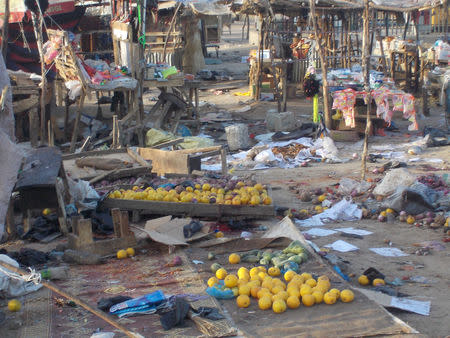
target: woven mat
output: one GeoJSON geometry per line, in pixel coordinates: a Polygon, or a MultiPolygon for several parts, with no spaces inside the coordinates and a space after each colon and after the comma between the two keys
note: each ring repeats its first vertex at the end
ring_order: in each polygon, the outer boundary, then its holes
{"type": "MultiPolygon", "coordinates": [[[[147,255],[121,261],[113,259],[107,264],[95,266],[72,266],[70,270],[70,276],[68,280],[55,282],[59,287],[67,292],[80,298],[95,308],[99,299],[121,295],[136,297],[161,289],[166,295],[179,294],[191,294],[205,296],[206,286],[185,254],[180,250],[176,254],[182,257],[183,265],[179,267],[164,267],[175,255],[169,255],[165,252],[153,252],[147,255]]],[[[57,298],[64,299],[47,289],[43,288],[38,291],[25,297],[21,314],[22,327],[10,336],[27,338],[44,337],[88,337],[97,330],[115,332],[118,337],[124,336],[110,325],[94,315],[78,306],[72,307],[66,304],[62,306],[56,304],[57,298]]],[[[139,333],[145,337],[197,337],[202,334],[192,320],[186,320],[184,327],[176,328],[166,331],[161,326],[158,315],[144,315],[135,317],[125,318],[117,320],[131,331],[139,333]]],[[[206,321],[199,319],[201,326],[213,336],[226,336],[235,334],[235,330],[229,321],[225,320],[215,321],[206,321]]],[[[214,299],[209,296],[191,303],[194,308],[204,306],[221,308],[214,299]]]]}

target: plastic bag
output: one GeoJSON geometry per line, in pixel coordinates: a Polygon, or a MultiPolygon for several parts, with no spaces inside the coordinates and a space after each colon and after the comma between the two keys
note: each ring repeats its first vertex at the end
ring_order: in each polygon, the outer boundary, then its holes
{"type": "Polygon", "coordinates": [[[365,181],[359,182],[355,180],[348,178],[342,178],[339,184],[338,192],[344,195],[349,195],[360,194],[367,191],[370,188],[371,184],[365,181]]]}
{"type": "Polygon", "coordinates": [[[376,196],[377,195],[387,196],[395,192],[398,187],[403,186],[407,187],[411,185],[415,182],[416,178],[415,176],[409,173],[407,169],[401,168],[396,168],[398,169],[393,169],[387,172],[387,173],[383,179],[375,188],[373,192],[376,196]]]}
{"type": "Polygon", "coordinates": [[[65,82],[65,84],[66,87],[69,91],[68,95],[71,100],[76,100],[77,97],[81,95],[82,87],[80,81],[76,80],[72,80],[65,82]]]}
{"type": "Polygon", "coordinates": [[[97,209],[97,204],[100,199],[100,197],[96,190],[91,187],[88,181],[84,181],[82,180],[76,181],[72,179],[68,178],[68,184],[70,193],[75,203],[76,203],[87,209],[97,209]]]}
{"type": "Polygon", "coordinates": [[[152,128],[152,129],[148,130],[146,134],[146,138],[145,143],[147,147],[150,147],[155,145],[173,140],[176,138],[172,133],[166,132],[162,130],[152,128]]]}
{"type": "Polygon", "coordinates": [[[206,293],[209,295],[214,297],[218,299],[230,299],[236,297],[231,289],[224,289],[224,282],[222,279],[219,283],[213,286],[206,289],[206,293]]]}
{"type": "MultiPolygon", "coordinates": [[[[3,267],[0,267],[0,294],[7,297],[15,297],[22,296],[35,291],[41,288],[43,286],[40,284],[36,284],[32,282],[26,282],[15,273],[3,267]],[[11,277],[13,276],[18,278],[11,277]]],[[[15,267],[19,268],[18,262],[6,255],[0,253],[0,261],[4,262],[15,267]]]]}

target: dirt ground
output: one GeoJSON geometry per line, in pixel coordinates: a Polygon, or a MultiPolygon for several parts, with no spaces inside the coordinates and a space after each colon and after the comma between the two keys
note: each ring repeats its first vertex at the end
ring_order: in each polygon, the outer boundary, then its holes
{"type": "MultiPolygon", "coordinates": [[[[431,301],[431,311],[429,317],[396,310],[389,310],[395,315],[428,337],[444,337],[450,335],[450,323],[448,315],[450,311],[450,284],[449,245],[442,242],[442,230],[434,230],[398,222],[386,223],[370,220],[362,220],[357,222],[347,222],[336,224],[328,224],[323,228],[332,229],[344,227],[353,227],[370,231],[374,233],[361,239],[351,238],[343,238],[337,234],[325,237],[313,238],[312,241],[320,247],[341,239],[359,247],[357,252],[335,253],[346,261],[347,272],[358,276],[369,267],[377,268],[390,279],[420,276],[430,279],[429,283],[405,283],[396,289],[419,300],[431,301]],[[409,256],[394,258],[378,256],[368,248],[385,246],[389,243],[409,254],[409,256]],[[413,244],[434,240],[439,242],[446,248],[442,251],[433,250],[429,256],[419,256],[414,253],[418,248],[413,244]]],[[[200,100],[208,103],[202,108],[201,117],[211,112],[230,111],[249,105],[251,109],[244,113],[232,115],[235,121],[244,121],[250,124],[250,131],[259,134],[266,132],[263,122],[267,109],[276,108],[276,102],[265,102],[255,103],[247,96],[233,96],[234,92],[247,92],[246,75],[249,66],[241,61],[241,57],[248,55],[249,50],[256,48],[241,40],[241,22],[232,24],[232,34],[224,33],[220,50],[221,64],[207,65],[206,68],[217,71],[224,70],[236,79],[242,80],[240,86],[227,92],[216,95],[213,90],[200,91],[200,100]]],[[[335,164],[311,162],[305,167],[290,169],[268,169],[260,171],[235,170],[233,174],[237,176],[253,175],[258,182],[263,182],[272,186],[274,205],[300,210],[308,204],[300,201],[289,189],[289,185],[301,185],[306,189],[323,188],[337,183],[344,177],[359,179],[361,164],[360,156],[346,163],[335,164]]],[[[378,136],[370,138],[370,146],[389,144],[394,148],[400,144],[414,140],[421,132],[408,132],[407,127],[408,123],[397,114],[394,120],[400,132],[390,132],[384,137],[378,136]]],[[[426,149],[419,157],[425,159],[442,159],[444,163],[432,164],[438,175],[450,174],[450,146],[426,149]]],[[[288,110],[293,111],[300,122],[311,122],[312,103],[304,99],[299,90],[296,99],[288,100],[288,110]]],[[[430,117],[419,117],[420,131],[425,126],[441,127],[445,125],[443,108],[433,104],[430,117]]],[[[336,143],[341,157],[350,158],[353,153],[361,154],[360,144],[346,143],[336,143]]],[[[430,173],[430,168],[423,166],[424,162],[408,162],[408,171],[422,175],[430,173]]],[[[372,174],[372,170],[387,161],[381,159],[379,163],[368,163],[368,177],[374,179],[382,177],[382,174],[372,174]]],[[[149,110],[153,103],[148,99],[157,95],[157,90],[146,93],[145,109],[149,110]]],[[[223,136],[223,126],[214,136],[223,136]]],[[[11,249],[23,243],[9,243],[11,249]]],[[[43,249],[41,245],[31,245],[31,247],[43,249]]],[[[357,286],[356,278],[352,278],[352,284],[357,286]]],[[[418,156],[406,155],[407,160],[418,156]]],[[[204,132],[209,132],[206,124],[204,132]]],[[[53,243],[46,248],[52,249],[53,243]]],[[[91,112],[95,113],[95,105],[91,112]]]]}

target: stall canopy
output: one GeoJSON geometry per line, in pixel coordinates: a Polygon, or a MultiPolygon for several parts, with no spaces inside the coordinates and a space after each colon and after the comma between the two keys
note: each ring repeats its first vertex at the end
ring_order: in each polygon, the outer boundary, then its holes
{"type": "MultiPolygon", "coordinates": [[[[301,10],[309,9],[309,1],[301,0],[237,0],[233,2],[232,7],[235,11],[247,13],[267,13],[269,6],[274,13],[282,13],[286,15],[297,16],[301,10]]],[[[444,4],[445,0],[370,0],[369,4],[371,8],[389,11],[411,11],[427,9],[440,6],[444,4]]],[[[316,0],[316,9],[363,9],[364,0],[316,0]]]]}

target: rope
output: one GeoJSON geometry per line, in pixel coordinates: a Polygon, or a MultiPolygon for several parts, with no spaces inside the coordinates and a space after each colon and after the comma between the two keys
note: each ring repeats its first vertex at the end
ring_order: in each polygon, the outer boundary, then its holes
{"type": "Polygon", "coordinates": [[[0,272],[4,273],[4,274],[13,279],[20,280],[22,280],[28,283],[28,282],[32,282],[35,284],[40,284],[41,280],[41,274],[33,269],[29,267],[28,268],[28,269],[30,273],[22,275],[0,267],[0,272]]]}

